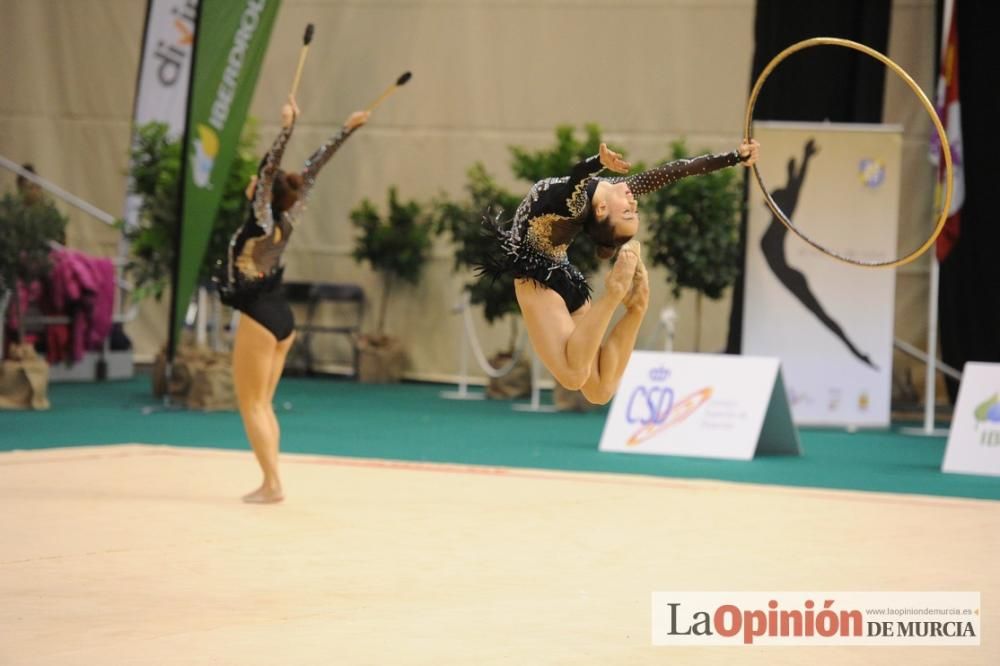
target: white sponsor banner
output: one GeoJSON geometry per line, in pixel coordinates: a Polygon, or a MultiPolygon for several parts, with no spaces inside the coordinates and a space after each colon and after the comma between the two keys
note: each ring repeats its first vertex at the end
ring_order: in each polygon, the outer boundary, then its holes
{"type": "Polygon", "coordinates": [[[730,592],[658,591],[652,593],[652,644],[661,646],[979,646],[981,633],[980,592],[892,592],[888,591],[872,592],[730,592]]]}
{"type": "Polygon", "coordinates": [[[599,447],[603,451],[749,460],[758,452],[799,453],[799,442],[782,383],[779,363],[776,359],[726,355],[637,351],[632,354],[608,414],[599,447]]]}
{"type": "Polygon", "coordinates": [[[1000,364],[971,362],[965,364],[955,408],[953,413],[947,446],[943,460],[942,471],[969,474],[1000,476],[1000,364]]]}
{"type": "MultiPolygon", "coordinates": [[[[750,190],[746,256],[742,338],[743,353],[780,358],[796,424],[888,426],[890,418],[895,276],[894,269],[868,269],[849,265],[822,254],[788,231],[767,207],[756,184],[750,190]]],[[[761,142],[762,158],[757,166],[775,201],[800,230],[831,250],[862,260],[890,260],[896,258],[902,136],[898,128],[875,125],[756,122],[755,137],[761,142]]]]}
{"type": "MultiPolygon", "coordinates": [[[[133,128],[153,121],[164,122],[169,128],[169,137],[176,138],[183,133],[185,122],[196,14],[199,0],[150,0],[134,105],[133,128]]],[[[137,220],[139,197],[127,194],[125,205],[125,221],[132,226],[137,220]]]]}

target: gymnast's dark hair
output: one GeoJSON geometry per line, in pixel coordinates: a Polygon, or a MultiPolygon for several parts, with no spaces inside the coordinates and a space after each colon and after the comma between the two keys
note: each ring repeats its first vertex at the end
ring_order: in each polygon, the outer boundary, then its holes
{"type": "Polygon", "coordinates": [[[299,193],[303,185],[303,180],[300,174],[296,173],[288,173],[283,170],[279,169],[275,175],[272,187],[272,212],[276,218],[283,212],[292,208],[299,198],[299,193]]]}
{"type": "Polygon", "coordinates": [[[620,236],[615,233],[614,225],[610,221],[610,217],[606,216],[599,221],[592,213],[587,219],[584,226],[584,232],[595,242],[595,254],[602,260],[612,258],[622,245],[632,239],[628,236],[620,236]]]}
{"type": "MultiPolygon", "coordinates": [[[[292,208],[299,198],[299,193],[303,186],[303,180],[301,175],[297,173],[289,173],[280,168],[276,170],[272,186],[272,214],[275,219],[279,218],[283,212],[292,208]]],[[[266,166],[268,157],[266,154],[260,161],[257,170],[258,178],[266,166]]]]}

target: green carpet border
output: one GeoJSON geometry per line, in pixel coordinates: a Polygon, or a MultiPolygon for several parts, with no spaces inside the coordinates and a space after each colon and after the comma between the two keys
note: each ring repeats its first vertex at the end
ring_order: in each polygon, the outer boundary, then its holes
{"type": "MultiPolygon", "coordinates": [[[[761,456],[750,462],[600,452],[597,448],[607,410],[584,414],[562,413],[549,414],[514,412],[509,401],[450,401],[438,396],[450,386],[433,384],[363,385],[340,379],[316,378],[284,378],[275,401],[283,434],[282,449],[288,452],[363,458],[515,468],[626,474],[790,486],[1000,500],[1000,478],[942,473],[940,467],[946,439],[864,429],[853,433],[831,428],[800,428],[803,456],[761,456]]],[[[50,386],[51,410],[43,412],[0,412],[0,451],[137,442],[248,451],[238,413],[230,412],[209,413],[166,409],[151,393],[149,379],[140,375],[130,380],[97,384],[58,384],[50,386]]]]}

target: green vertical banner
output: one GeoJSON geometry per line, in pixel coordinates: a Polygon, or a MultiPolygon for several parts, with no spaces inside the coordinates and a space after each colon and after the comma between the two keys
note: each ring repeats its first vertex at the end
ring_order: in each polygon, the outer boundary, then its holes
{"type": "Polygon", "coordinates": [[[196,282],[226,181],[237,147],[281,0],[202,0],[199,5],[184,143],[185,157],[182,168],[181,201],[181,221],[177,246],[168,347],[168,359],[173,359],[179,334],[196,282]]]}

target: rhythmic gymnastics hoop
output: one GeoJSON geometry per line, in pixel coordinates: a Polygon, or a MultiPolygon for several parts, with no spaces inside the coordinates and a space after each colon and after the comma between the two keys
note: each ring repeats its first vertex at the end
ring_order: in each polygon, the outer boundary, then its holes
{"type": "Polygon", "coordinates": [[[759,93],[765,81],[778,64],[794,53],[811,47],[825,45],[846,47],[870,56],[879,61],[901,78],[915,94],[932,121],[941,143],[945,166],[945,194],[942,207],[933,232],[921,246],[909,254],[889,261],[867,261],[850,258],[827,248],[808,237],[793,224],[773,199],[761,176],[756,163],[752,167],[755,178],[772,213],[791,231],[808,244],[823,253],[848,264],[872,268],[893,268],[912,262],[933,245],[943,229],[948,217],[953,190],[951,153],[947,136],[935,109],[927,97],[906,71],[885,55],[867,46],[847,39],[827,37],[815,37],[798,42],[783,50],[770,61],[756,80],[747,104],[744,127],[744,139],[749,141],[752,137],[754,107],[759,93]]]}

